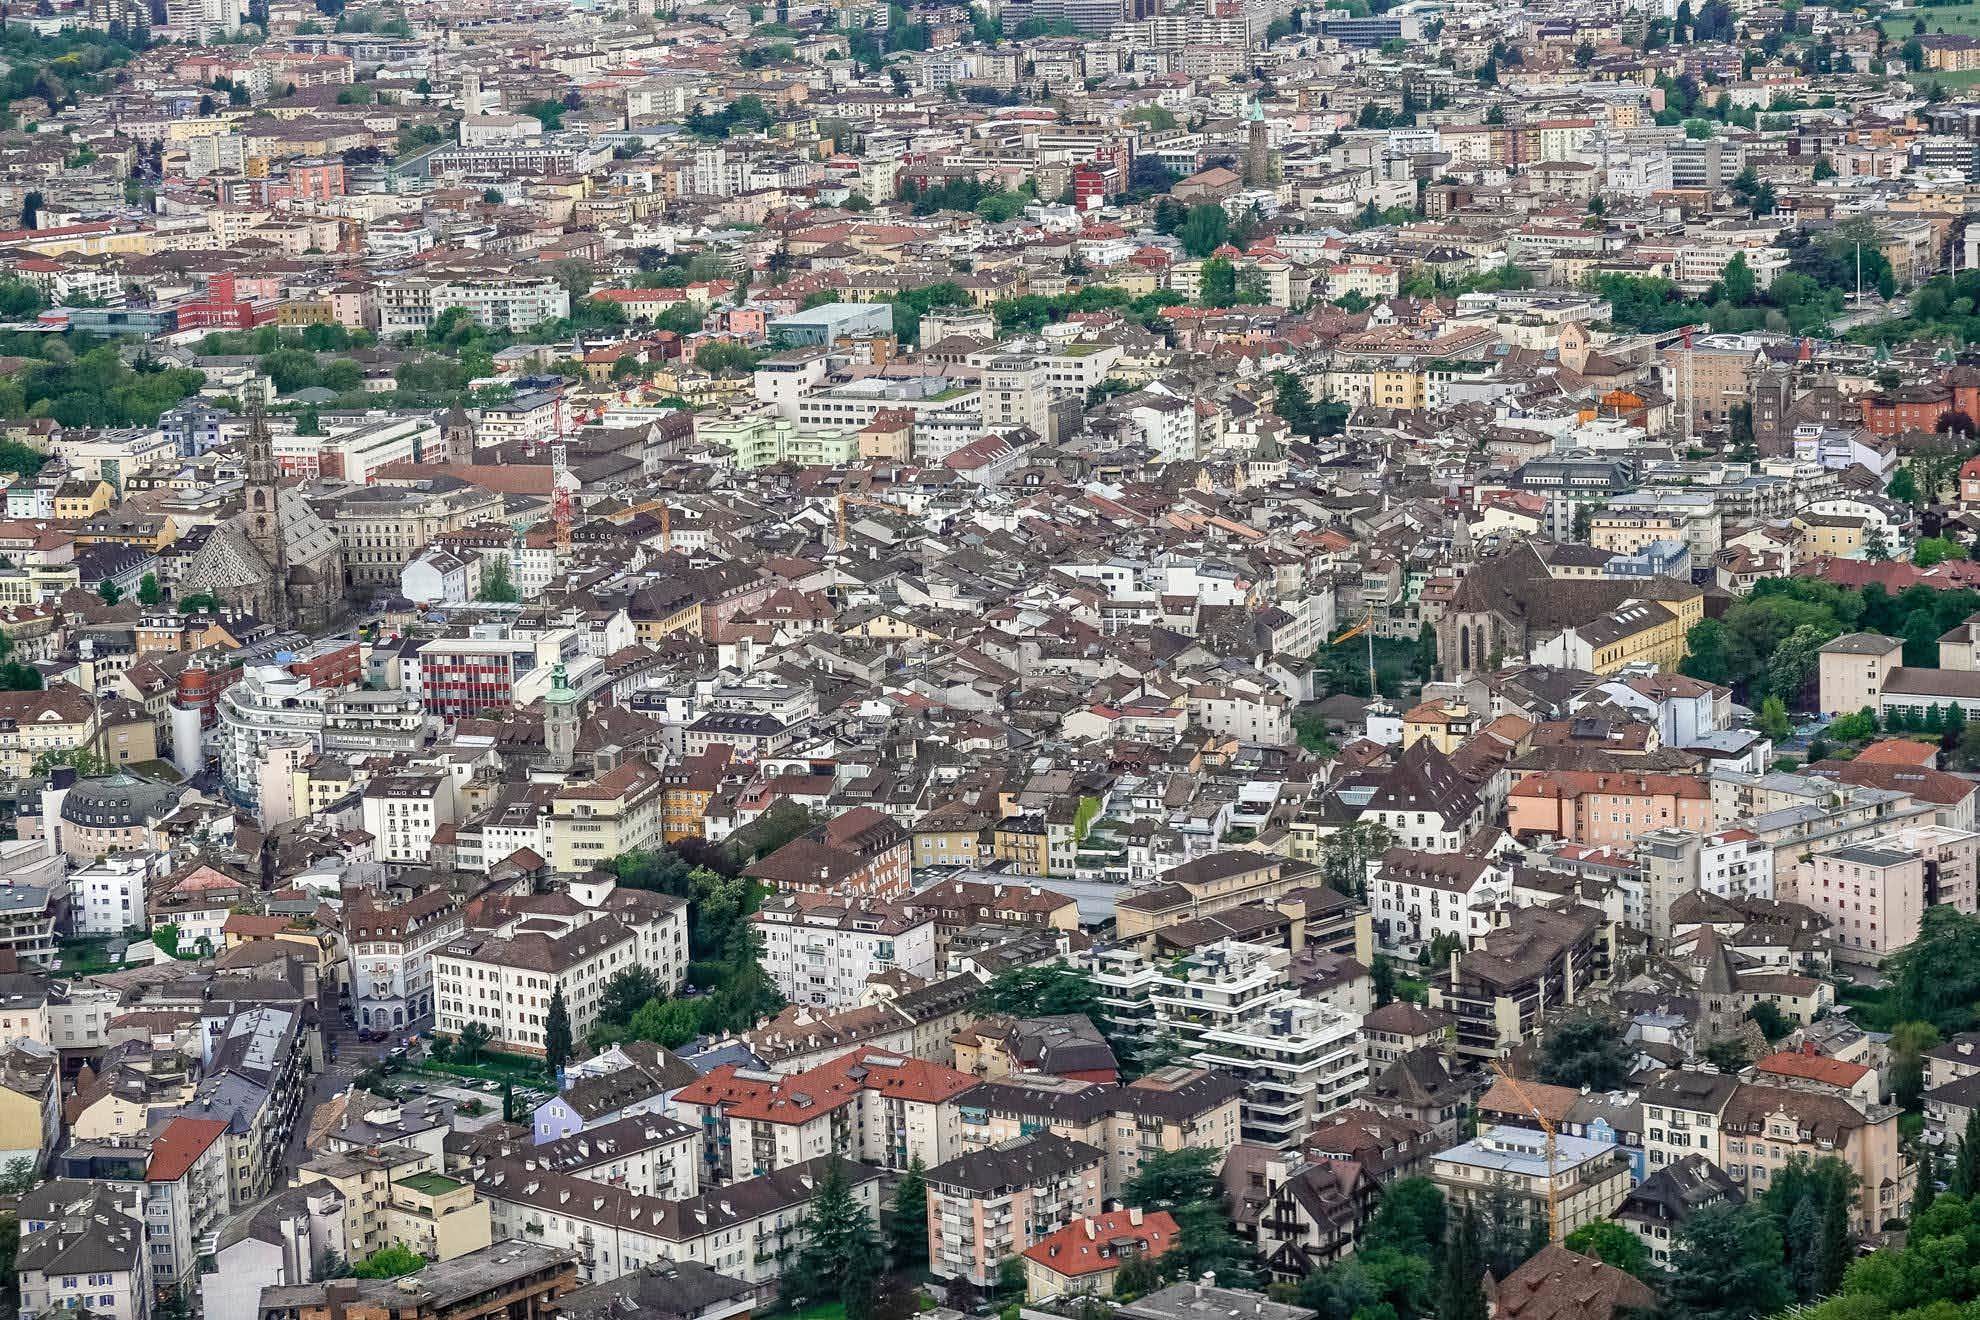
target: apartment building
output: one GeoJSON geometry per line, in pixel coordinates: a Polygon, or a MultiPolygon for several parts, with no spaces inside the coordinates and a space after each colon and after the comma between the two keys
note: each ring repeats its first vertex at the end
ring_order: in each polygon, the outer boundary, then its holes
{"type": "Polygon", "coordinates": [[[1125,1085],[1038,1074],[1013,1075],[983,1083],[958,1098],[964,1149],[990,1148],[1035,1131],[1046,1131],[1107,1152],[1105,1199],[1115,1200],[1149,1157],[1190,1147],[1226,1150],[1239,1141],[1243,1081],[1223,1073],[1172,1064],[1125,1085]]]}
{"type": "Polygon", "coordinates": [[[1635,855],[1637,876],[1642,889],[1642,925],[1661,946],[1671,935],[1671,907],[1680,896],[1697,890],[1727,900],[1774,898],[1774,851],[1750,830],[1737,827],[1703,835],[1679,829],[1656,829],[1638,838],[1635,855]]]}
{"type": "Polygon", "coordinates": [[[1916,1185],[1916,1165],[1899,1147],[1896,1106],[1857,1102],[1840,1091],[1817,1085],[1772,1079],[1756,1082],[1715,1074],[1671,1071],[1642,1090],[1647,1166],[1653,1173],[1697,1152],[1719,1165],[1748,1198],[1763,1194],[1786,1165],[1796,1159],[1840,1158],[1859,1177],[1858,1200],[1852,1212],[1853,1232],[1874,1232],[1886,1219],[1905,1217],[1916,1185]]]}
{"type": "Polygon", "coordinates": [[[1322,1116],[1349,1103],[1368,1079],[1356,1017],[1321,1001],[1303,998],[1290,979],[1291,954],[1285,948],[1225,939],[1164,964],[1117,949],[1118,958],[1094,958],[1086,964],[1115,1024],[1149,1042],[1164,1042],[1195,1065],[1229,1074],[1243,1083],[1241,1129],[1244,1139],[1278,1147],[1292,1145],[1322,1116]]]}
{"type": "Polygon", "coordinates": [[[986,1288],[995,1284],[1002,1261],[1026,1252],[1031,1246],[1078,1218],[1091,1216],[1099,1210],[1104,1187],[1106,1155],[1092,1146],[1040,1131],[966,1153],[927,1171],[930,1272],[936,1277],[986,1288]]]}
{"type": "Polygon", "coordinates": [[[874,1169],[829,1155],[680,1199],[664,1199],[528,1166],[521,1160],[493,1159],[475,1176],[475,1186],[490,1206],[498,1245],[512,1247],[523,1241],[558,1253],[574,1253],[580,1276],[589,1283],[607,1283],[665,1260],[700,1263],[750,1285],[760,1306],[773,1302],[784,1266],[808,1243],[806,1210],[819,1180],[835,1165],[847,1182],[854,1200],[871,1218],[880,1215],[880,1172],[874,1169]]]}
{"type": "Polygon", "coordinates": [[[937,970],[936,924],[932,913],[900,903],[805,893],[781,893],[768,898],[752,919],[763,939],[763,964],[787,1001],[836,1008],[855,1006],[864,996],[870,976],[897,970],[921,980],[932,979],[937,970]]]}
{"type": "Polygon", "coordinates": [[[1447,1011],[1455,1018],[1457,1052],[1482,1062],[1499,1057],[1537,1032],[1547,1016],[1582,1001],[1593,987],[1607,980],[1607,919],[1590,907],[1579,906],[1562,910],[1534,907],[1514,909],[1505,925],[1485,934],[1430,981],[1430,1009],[1447,1011]]]}
{"type": "Polygon", "coordinates": [[[1369,882],[1368,900],[1375,933],[1385,951],[1409,953],[1448,936],[1467,946],[1490,927],[1492,909],[1512,900],[1512,873],[1510,865],[1497,858],[1459,853],[1432,853],[1400,848],[1388,850],[1369,882]]]}
{"type": "Polygon", "coordinates": [[[23,1196],[18,1211],[20,1238],[16,1261],[20,1309],[35,1317],[55,1311],[84,1312],[108,1320],[148,1320],[153,1310],[154,1284],[136,1192],[124,1195],[105,1186],[64,1179],[42,1184],[23,1196]]]}
{"type": "Polygon", "coordinates": [[[436,886],[402,902],[384,905],[363,891],[347,901],[344,912],[345,937],[349,956],[353,1005],[360,1027],[393,1030],[428,1020],[435,1011],[433,953],[463,933],[462,910],[445,886],[436,886]]]}
{"type": "Polygon", "coordinates": [[[398,773],[374,778],[364,789],[361,801],[362,826],[373,836],[374,857],[380,862],[391,867],[425,866],[430,860],[434,837],[441,827],[453,824],[460,813],[454,778],[442,773],[398,773]]]}
{"type": "Polygon", "coordinates": [[[436,1031],[456,1039],[469,1021],[480,1021],[489,1031],[495,1049],[542,1056],[547,1016],[552,999],[561,991],[575,1039],[583,1039],[595,1021],[605,986],[614,975],[638,962],[639,936],[614,917],[587,911],[574,916],[540,914],[509,920],[492,930],[466,933],[433,953],[437,1006],[436,1031]]]}
{"type": "Polygon", "coordinates": [[[1480,1209],[1500,1198],[1508,1198],[1515,1220],[1536,1233],[1546,1227],[1550,1241],[1559,1241],[1585,1225],[1607,1220],[1633,1186],[1629,1161],[1622,1149],[1608,1142],[1562,1134],[1552,1139],[1532,1128],[1497,1125],[1483,1129],[1476,1138],[1432,1156],[1430,1175],[1454,1212],[1466,1208],[1480,1209]]]}
{"type": "Polygon", "coordinates": [[[873,1049],[853,1049],[831,1061],[787,1076],[724,1065],[677,1091],[671,1104],[683,1120],[701,1131],[703,1172],[710,1184],[759,1176],[829,1154],[893,1169],[905,1169],[917,1158],[928,1168],[952,1158],[963,1149],[959,1097],[977,1085],[976,1078],[943,1065],[873,1049]]]}
{"type": "Polygon", "coordinates": [[[300,1186],[324,1182],[341,1194],[344,1238],[354,1260],[390,1246],[400,1244],[432,1260],[445,1261],[486,1248],[492,1240],[490,1210],[470,1185],[441,1172],[442,1157],[409,1145],[384,1145],[327,1152],[315,1156],[295,1172],[300,1186]]]}
{"type": "Polygon", "coordinates": [[[405,566],[443,535],[483,523],[504,521],[504,496],[498,491],[472,485],[454,478],[435,476],[408,484],[363,486],[345,493],[338,500],[333,515],[352,587],[398,590],[405,566]]]}
{"type": "Polygon", "coordinates": [[[1980,834],[1933,825],[1906,828],[1814,856],[1811,873],[1798,882],[1793,896],[1833,922],[1837,958],[1848,964],[1875,965],[1916,938],[1925,909],[1944,903],[1970,915],[1976,910],[1976,865],[1980,863],[1980,834]]]}
{"type": "Polygon", "coordinates": [[[558,789],[550,804],[550,863],[559,874],[577,875],[602,865],[615,856],[657,845],[663,835],[666,777],[645,759],[634,757],[590,781],[568,784],[558,789]]]}
{"type": "Polygon", "coordinates": [[[1557,838],[1566,842],[1598,846],[1628,846],[1653,829],[1672,829],[1708,832],[1717,827],[1709,785],[1696,775],[1582,771],[1549,771],[1528,775],[1512,788],[1507,803],[1507,829],[1519,839],[1557,838]]]}
{"type": "Polygon", "coordinates": [[[525,331],[546,321],[569,316],[571,295],[554,277],[509,274],[481,276],[411,274],[382,282],[379,287],[380,333],[389,336],[420,332],[449,310],[460,307],[482,328],[493,331],[525,331]]]}

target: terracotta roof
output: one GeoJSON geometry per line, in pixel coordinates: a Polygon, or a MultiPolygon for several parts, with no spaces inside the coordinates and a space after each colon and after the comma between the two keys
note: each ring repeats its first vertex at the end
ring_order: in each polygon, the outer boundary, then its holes
{"type": "Polygon", "coordinates": [[[1023,1253],[1029,1259],[1062,1276],[1075,1278],[1116,1269],[1131,1252],[1152,1260],[1172,1247],[1180,1228],[1170,1214],[1159,1210],[1145,1214],[1137,1209],[1123,1209],[1092,1217],[1081,1217],[1038,1241],[1023,1253]]]}
{"type": "Polygon", "coordinates": [[[171,1182],[181,1178],[209,1147],[227,1131],[228,1123],[225,1119],[208,1119],[177,1116],[161,1129],[154,1140],[146,1175],[147,1181],[171,1182]]]}

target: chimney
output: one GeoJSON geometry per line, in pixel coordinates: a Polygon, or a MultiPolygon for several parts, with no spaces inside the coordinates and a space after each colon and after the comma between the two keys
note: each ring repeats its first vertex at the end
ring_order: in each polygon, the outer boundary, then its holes
{"type": "Polygon", "coordinates": [[[1138,1226],[1142,1224],[1143,1220],[1143,1211],[1138,1207],[1134,1207],[1129,1210],[1129,1221],[1131,1225],[1138,1226]]]}

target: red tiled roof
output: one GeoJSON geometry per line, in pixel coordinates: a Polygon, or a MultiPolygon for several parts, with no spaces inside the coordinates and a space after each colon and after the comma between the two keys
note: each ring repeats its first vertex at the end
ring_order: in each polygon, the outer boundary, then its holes
{"type": "Polygon", "coordinates": [[[224,1120],[180,1116],[172,1119],[158,1134],[153,1143],[146,1175],[147,1181],[171,1182],[181,1178],[209,1147],[227,1131],[228,1123],[224,1120]]]}

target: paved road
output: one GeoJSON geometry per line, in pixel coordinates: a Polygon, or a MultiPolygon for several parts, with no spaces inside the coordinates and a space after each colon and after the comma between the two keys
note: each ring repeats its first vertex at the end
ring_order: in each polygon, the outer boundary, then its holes
{"type": "Polygon", "coordinates": [[[295,1185],[294,1169],[314,1154],[306,1148],[311,1116],[318,1105],[344,1091],[357,1075],[379,1059],[393,1044],[392,1039],[370,1043],[359,1042],[356,1028],[345,1023],[334,992],[325,994],[318,1019],[324,1024],[325,1067],[312,1080],[312,1086],[287,1145],[284,1158],[284,1185],[295,1185]]]}

